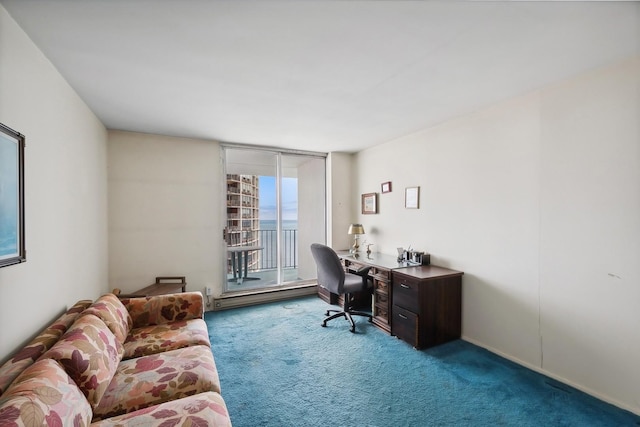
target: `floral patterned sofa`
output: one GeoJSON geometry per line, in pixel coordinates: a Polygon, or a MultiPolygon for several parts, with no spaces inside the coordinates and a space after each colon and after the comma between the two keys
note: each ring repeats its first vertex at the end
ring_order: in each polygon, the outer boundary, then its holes
{"type": "Polygon", "coordinates": [[[165,426],[188,425],[231,426],[225,403],[220,393],[220,384],[203,315],[203,298],[198,291],[152,297],[119,299],[113,294],[104,295],[94,302],[80,301],[47,328],[0,368],[0,426],[115,426],[124,425],[165,426]]]}

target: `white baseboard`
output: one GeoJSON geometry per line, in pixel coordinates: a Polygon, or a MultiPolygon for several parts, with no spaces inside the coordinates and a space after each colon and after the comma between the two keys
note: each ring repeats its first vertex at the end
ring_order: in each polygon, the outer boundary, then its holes
{"type": "Polygon", "coordinates": [[[266,292],[254,293],[232,294],[226,295],[216,298],[212,302],[212,310],[216,311],[247,306],[284,300],[317,294],[317,289],[315,285],[307,286],[295,288],[277,290],[273,290],[266,292]]]}

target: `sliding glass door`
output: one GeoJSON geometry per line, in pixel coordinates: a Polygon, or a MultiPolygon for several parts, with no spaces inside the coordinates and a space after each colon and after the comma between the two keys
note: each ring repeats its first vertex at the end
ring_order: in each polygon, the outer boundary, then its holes
{"type": "Polygon", "coordinates": [[[225,233],[226,257],[224,261],[225,279],[225,293],[270,290],[276,287],[288,287],[311,282],[316,276],[315,265],[311,257],[309,247],[312,242],[325,242],[325,158],[321,156],[230,146],[223,146],[224,169],[226,184],[225,202],[227,215],[225,233]]]}

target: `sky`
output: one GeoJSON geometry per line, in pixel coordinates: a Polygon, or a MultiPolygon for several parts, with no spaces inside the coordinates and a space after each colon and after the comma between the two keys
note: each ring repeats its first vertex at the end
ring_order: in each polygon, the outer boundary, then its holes
{"type": "MultiPolygon", "coordinates": [[[[272,176],[259,176],[259,198],[260,220],[276,220],[276,179],[272,176]]],[[[298,192],[297,183],[297,178],[282,178],[282,210],[283,220],[297,220],[298,204],[297,196],[298,192]]]]}

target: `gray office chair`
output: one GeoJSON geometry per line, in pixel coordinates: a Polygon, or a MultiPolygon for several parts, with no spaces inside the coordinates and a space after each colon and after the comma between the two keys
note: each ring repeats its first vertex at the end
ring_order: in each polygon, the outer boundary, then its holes
{"type": "Polygon", "coordinates": [[[317,278],[318,284],[330,292],[335,294],[344,295],[344,310],[326,310],[326,317],[322,323],[322,327],[326,327],[326,323],[330,320],[340,317],[345,317],[349,322],[351,326],[351,332],[355,333],[355,325],[352,316],[356,315],[368,317],[370,323],[373,316],[369,313],[353,310],[352,306],[353,300],[353,293],[366,290],[368,285],[367,278],[370,267],[366,267],[359,270],[354,274],[345,272],[339,258],[333,249],[321,244],[315,243],[311,245],[311,251],[317,266],[317,278]]]}

